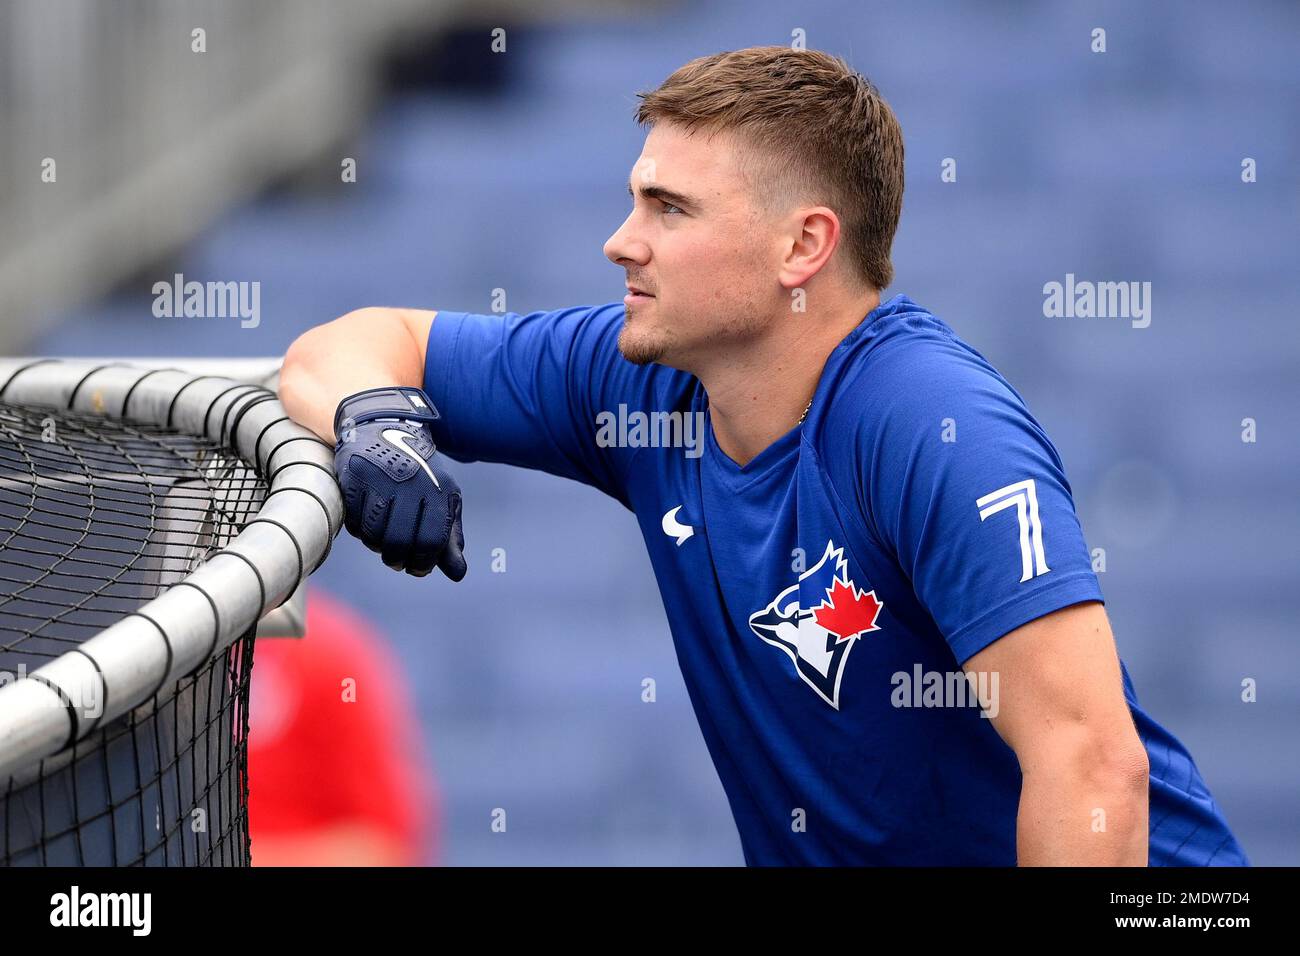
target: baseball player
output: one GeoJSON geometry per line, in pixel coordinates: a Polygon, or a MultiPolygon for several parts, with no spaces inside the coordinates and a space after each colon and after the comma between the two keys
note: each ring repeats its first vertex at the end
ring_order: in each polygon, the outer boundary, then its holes
{"type": "Polygon", "coordinates": [[[631,211],[603,248],[627,279],[623,301],[517,315],[366,308],[306,332],[286,354],[280,394],[291,414],[335,446],[349,529],[395,570],[465,576],[460,490],[445,460],[503,462],[571,478],[602,490],[636,514],[657,577],[685,683],[736,821],[748,864],[991,865],[1248,865],[1186,748],[1142,709],[1117,650],[1060,455],[1017,391],[945,322],[902,293],[884,297],[904,191],[903,139],[896,117],[875,87],[841,60],[819,52],[762,46],[695,59],[641,98],[636,118],[649,132],[629,179],[631,211]]]}

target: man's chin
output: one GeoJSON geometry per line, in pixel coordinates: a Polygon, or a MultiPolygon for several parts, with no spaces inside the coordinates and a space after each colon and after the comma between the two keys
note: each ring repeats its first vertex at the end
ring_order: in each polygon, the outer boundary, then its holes
{"type": "Polygon", "coordinates": [[[649,330],[629,328],[627,317],[617,340],[617,347],[625,359],[634,364],[643,365],[660,362],[667,352],[669,344],[649,330]]]}
{"type": "Polygon", "coordinates": [[[620,341],[619,346],[619,351],[626,360],[637,365],[645,365],[659,362],[662,358],[665,350],[661,348],[651,347],[644,343],[634,343],[626,345],[620,341]]]}

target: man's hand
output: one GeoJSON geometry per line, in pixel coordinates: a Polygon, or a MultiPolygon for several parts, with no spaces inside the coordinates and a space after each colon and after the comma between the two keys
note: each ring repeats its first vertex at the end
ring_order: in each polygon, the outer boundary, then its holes
{"type": "Polygon", "coordinates": [[[421,389],[394,386],[364,390],[342,400],[335,412],[334,429],[336,435],[335,466],[345,505],[345,528],[373,551],[380,553],[387,567],[424,577],[437,565],[451,581],[459,581],[466,575],[460,489],[437,456],[428,425],[438,419],[438,413],[421,389]]]}

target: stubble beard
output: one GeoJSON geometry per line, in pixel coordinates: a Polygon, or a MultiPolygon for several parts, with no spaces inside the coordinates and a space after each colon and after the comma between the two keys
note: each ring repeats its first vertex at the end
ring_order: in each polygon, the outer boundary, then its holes
{"type": "Polygon", "coordinates": [[[637,365],[644,365],[659,362],[667,353],[672,342],[671,334],[661,329],[634,328],[632,324],[638,320],[632,320],[625,309],[624,323],[617,340],[617,347],[625,359],[637,365]]]}
{"type": "MultiPolygon", "coordinates": [[[[617,340],[617,347],[625,359],[637,365],[658,363],[681,369],[680,363],[687,358],[679,337],[674,330],[654,326],[645,318],[630,318],[626,307],[624,321],[617,340]]],[[[756,306],[738,309],[735,315],[715,329],[709,337],[691,343],[691,354],[704,350],[725,349],[761,333],[765,324],[756,306]]]]}

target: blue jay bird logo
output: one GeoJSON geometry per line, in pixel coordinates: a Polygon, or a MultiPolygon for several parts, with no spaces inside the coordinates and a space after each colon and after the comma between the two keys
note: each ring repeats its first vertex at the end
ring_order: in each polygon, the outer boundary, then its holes
{"type": "Polygon", "coordinates": [[[760,639],[782,650],[790,657],[800,678],[825,701],[838,711],[840,682],[850,651],[861,635],[880,629],[875,623],[883,606],[873,591],[861,592],[848,576],[843,550],[829,540],[825,552],[817,564],[800,575],[797,583],[785,589],[766,607],[752,614],[749,620],[750,627],[760,639]]]}

